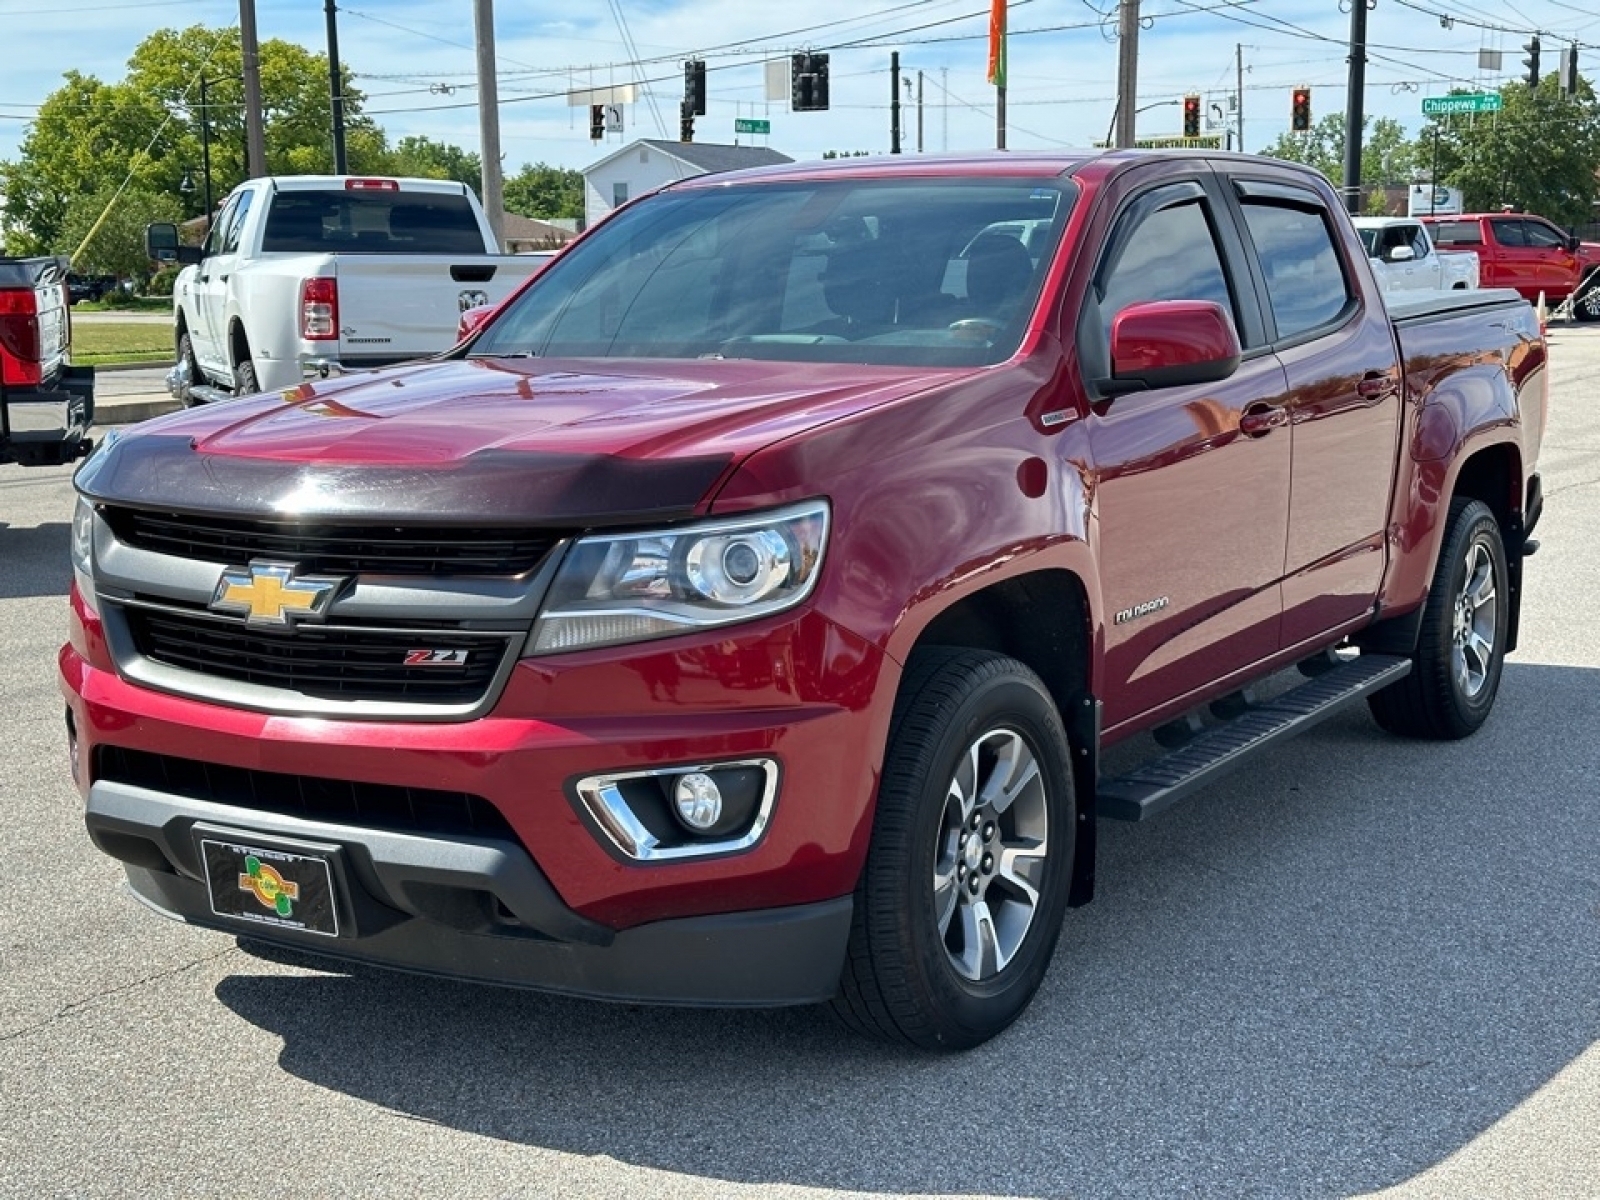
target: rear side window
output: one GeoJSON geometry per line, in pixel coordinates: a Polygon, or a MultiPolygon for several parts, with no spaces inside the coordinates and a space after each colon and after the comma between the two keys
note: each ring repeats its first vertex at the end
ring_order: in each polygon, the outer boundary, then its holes
{"type": "Polygon", "coordinates": [[[1480,227],[1477,221],[1453,221],[1439,223],[1433,226],[1433,240],[1436,245],[1482,245],[1482,239],[1480,227]]]}
{"type": "Polygon", "coordinates": [[[1246,199],[1241,205],[1265,278],[1278,340],[1290,339],[1336,320],[1351,302],[1351,295],[1325,214],[1321,210],[1246,199]]]}
{"type": "Polygon", "coordinates": [[[465,194],[320,191],[282,191],[273,196],[268,213],[262,248],[264,252],[408,254],[482,254],[485,250],[484,238],[465,194]]]}

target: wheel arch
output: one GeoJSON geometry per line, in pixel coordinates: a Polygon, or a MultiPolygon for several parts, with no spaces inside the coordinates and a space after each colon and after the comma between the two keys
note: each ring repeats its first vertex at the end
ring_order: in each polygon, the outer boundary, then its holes
{"type": "Polygon", "coordinates": [[[1096,644],[1090,595],[1082,577],[1067,568],[1049,567],[1013,575],[958,598],[934,615],[919,631],[907,657],[930,647],[980,649],[1013,657],[1038,675],[1052,698],[1066,728],[1072,752],[1071,768],[1077,801],[1075,848],[1069,902],[1074,907],[1089,903],[1093,896],[1096,853],[1094,812],[1098,770],[1100,704],[1092,693],[1093,661],[1096,644]]]}

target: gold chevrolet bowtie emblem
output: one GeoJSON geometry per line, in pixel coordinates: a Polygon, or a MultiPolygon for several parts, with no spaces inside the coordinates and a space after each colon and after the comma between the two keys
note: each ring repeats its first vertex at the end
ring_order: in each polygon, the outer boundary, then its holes
{"type": "Polygon", "coordinates": [[[245,615],[247,624],[283,628],[301,620],[321,620],[344,581],[341,577],[313,576],[296,577],[296,564],[255,560],[246,569],[230,568],[223,572],[210,605],[213,611],[245,615]]]}

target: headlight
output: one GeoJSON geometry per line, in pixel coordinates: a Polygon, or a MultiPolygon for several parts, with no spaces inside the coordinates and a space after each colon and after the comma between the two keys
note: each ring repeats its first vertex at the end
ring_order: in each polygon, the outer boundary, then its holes
{"type": "Polygon", "coordinates": [[[93,505],[80,494],[77,499],[71,526],[70,557],[79,592],[90,611],[98,611],[93,581],[92,562],[93,535],[95,515],[93,505]]]}
{"type": "Polygon", "coordinates": [[[545,654],[652,639],[764,617],[799,604],[811,592],[818,574],[828,533],[829,509],[825,501],[813,501],[756,516],[708,521],[679,528],[621,535],[597,535],[573,544],[559,570],[527,648],[529,654],[545,654]]]}

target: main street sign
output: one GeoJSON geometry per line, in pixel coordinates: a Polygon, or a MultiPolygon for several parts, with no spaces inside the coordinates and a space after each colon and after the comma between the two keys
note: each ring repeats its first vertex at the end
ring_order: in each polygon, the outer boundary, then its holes
{"type": "Polygon", "coordinates": [[[1503,98],[1497,93],[1478,93],[1426,98],[1422,100],[1422,113],[1426,116],[1465,113],[1489,113],[1501,111],[1503,98]]]}
{"type": "Polygon", "coordinates": [[[734,125],[734,133],[770,134],[770,120],[763,119],[736,118],[734,125]]]}

